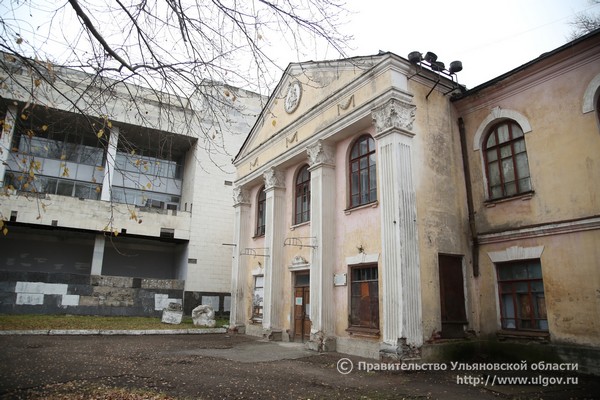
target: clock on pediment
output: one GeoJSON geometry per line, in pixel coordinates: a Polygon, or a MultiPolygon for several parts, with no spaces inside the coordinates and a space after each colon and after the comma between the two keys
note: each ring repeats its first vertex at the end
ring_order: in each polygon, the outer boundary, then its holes
{"type": "Polygon", "coordinates": [[[299,81],[294,81],[289,84],[286,96],[284,105],[285,111],[289,114],[293,113],[297,108],[299,104],[302,92],[302,88],[299,81]]]}

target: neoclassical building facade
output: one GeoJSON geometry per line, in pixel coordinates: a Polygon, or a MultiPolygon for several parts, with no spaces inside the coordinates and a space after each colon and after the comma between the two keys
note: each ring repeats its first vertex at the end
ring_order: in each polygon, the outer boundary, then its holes
{"type": "Polygon", "coordinates": [[[600,371],[598,309],[600,226],[600,123],[599,119],[600,67],[600,32],[593,32],[469,91],[457,83],[456,74],[463,66],[453,62],[448,71],[429,54],[411,53],[407,60],[392,53],[343,60],[290,64],[234,161],[238,176],[234,184],[235,215],[231,328],[277,340],[303,341],[314,350],[332,350],[374,358],[411,359],[416,357],[435,359],[457,344],[528,358],[531,351],[579,362],[584,371],[600,371]]]}
{"type": "Polygon", "coordinates": [[[452,118],[448,113],[449,98],[443,94],[454,82],[448,81],[424,99],[431,86],[425,82],[435,75],[414,75],[413,66],[395,54],[387,53],[378,56],[290,66],[235,160],[238,176],[235,183],[236,237],[237,250],[234,256],[231,322],[249,333],[271,337],[307,341],[313,349],[329,349],[375,357],[381,353],[406,357],[416,352],[439,323],[439,318],[431,318],[439,304],[428,300],[439,295],[432,281],[437,271],[437,254],[464,255],[468,253],[468,241],[463,233],[466,221],[465,194],[460,185],[461,171],[456,158],[460,151],[458,138],[453,136],[452,118]]]}

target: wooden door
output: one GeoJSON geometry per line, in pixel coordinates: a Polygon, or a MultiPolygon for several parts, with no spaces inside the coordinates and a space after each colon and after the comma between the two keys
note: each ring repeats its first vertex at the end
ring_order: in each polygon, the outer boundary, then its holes
{"type": "Polygon", "coordinates": [[[439,255],[440,302],[441,306],[442,338],[455,338],[464,337],[464,327],[468,322],[466,317],[464,289],[464,281],[462,267],[462,257],[457,256],[439,255]]]}
{"type": "Polygon", "coordinates": [[[310,322],[310,296],[309,277],[308,273],[296,273],[295,279],[294,296],[294,340],[303,342],[310,339],[311,320],[310,322]]]}

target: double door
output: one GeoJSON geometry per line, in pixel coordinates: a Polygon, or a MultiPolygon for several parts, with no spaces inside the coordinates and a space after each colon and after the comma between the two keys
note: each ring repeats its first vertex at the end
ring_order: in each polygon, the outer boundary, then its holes
{"type": "Polygon", "coordinates": [[[310,314],[310,276],[308,272],[296,272],[294,275],[294,327],[293,336],[294,334],[294,341],[299,341],[304,342],[310,340],[310,331],[311,327],[310,314]]]}

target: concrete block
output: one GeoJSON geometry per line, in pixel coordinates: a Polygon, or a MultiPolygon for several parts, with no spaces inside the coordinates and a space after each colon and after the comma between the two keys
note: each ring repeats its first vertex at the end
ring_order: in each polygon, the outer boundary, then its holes
{"type": "Polygon", "coordinates": [[[183,304],[183,303],[182,299],[171,298],[164,294],[155,294],[155,310],[160,311],[164,309],[169,307],[169,303],[173,302],[176,303],[183,304]]]}
{"type": "Polygon", "coordinates": [[[133,288],[133,279],[135,278],[101,275],[93,275],[90,277],[90,281],[93,286],[101,286],[119,288],[133,288]]]}
{"type": "Polygon", "coordinates": [[[183,315],[183,311],[177,311],[166,309],[164,309],[162,313],[161,323],[174,324],[181,324],[182,319],[183,315]]]}
{"type": "Polygon", "coordinates": [[[44,283],[41,288],[42,290],[41,294],[42,293],[47,294],[51,294],[66,295],[68,291],[68,284],[44,283]]]}
{"type": "Polygon", "coordinates": [[[99,306],[99,299],[98,297],[90,296],[79,296],[79,306],[94,307],[95,307],[99,306]]]}
{"type": "Polygon", "coordinates": [[[16,293],[39,293],[39,294],[43,293],[42,289],[45,283],[41,282],[21,282],[21,281],[16,283],[15,290],[16,293]]]}
{"type": "Polygon", "coordinates": [[[63,295],[61,300],[61,304],[63,307],[68,306],[78,306],[80,297],[79,295],[63,295]]]}
{"type": "Polygon", "coordinates": [[[17,293],[16,304],[19,305],[43,305],[44,303],[44,295],[40,293],[17,293]]]}

